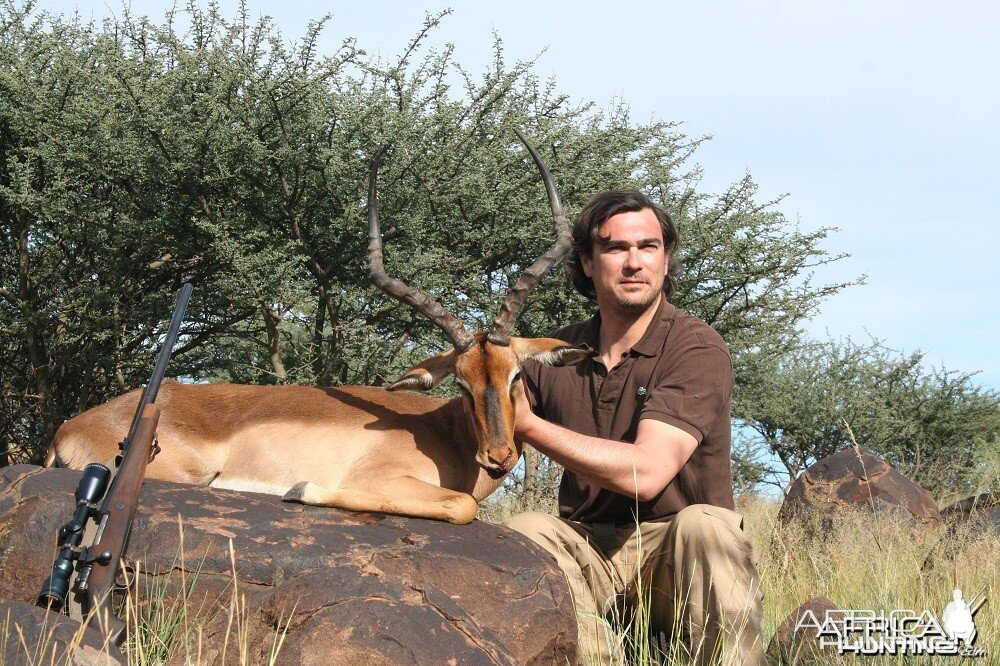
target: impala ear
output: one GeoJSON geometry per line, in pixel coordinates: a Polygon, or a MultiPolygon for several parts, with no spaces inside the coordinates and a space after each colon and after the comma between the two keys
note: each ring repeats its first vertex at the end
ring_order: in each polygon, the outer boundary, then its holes
{"type": "Polygon", "coordinates": [[[425,391],[434,388],[443,380],[454,372],[455,349],[449,350],[426,360],[407,371],[402,377],[385,387],[387,391],[405,390],[416,390],[425,391]]]}
{"type": "Polygon", "coordinates": [[[551,338],[511,338],[511,347],[520,363],[531,358],[543,364],[557,367],[577,362],[589,358],[597,357],[598,353],[587,345],[570,345],[564,341],[551,338]]]}

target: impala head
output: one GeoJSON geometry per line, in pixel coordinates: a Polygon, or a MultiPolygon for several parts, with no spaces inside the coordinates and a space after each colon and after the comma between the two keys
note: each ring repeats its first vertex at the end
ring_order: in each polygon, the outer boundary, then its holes
{"type": "Polygon", "coordinates": [[[535,150],[520,133],[515,130],[539,169],[547,191],[557,232],[557,239],[551,248],[524,271],[507,295],[489,333],[470,334],[461,321],[425,294],[385,274],[377,207],[377,175],[381,152],[372,165],[369,186],[369,275],[375,284],[392,296],[416,309],[438,325],[453,344],[452,348],[413,367],[398,380],[385,388],[389,390],[430,390],[450,375],[454,377],[478,442],[477,462],[495,478],[510,471],[519,458],[519,449],[514,439],[515,393],[521,390],[520,371],[522,362],[532,358],[550,365],[563,365],[597,355],[591,348],[573,346],[559,340],[547,338],[520,338],[511,336],[514,323],[528,296],[546,272],[570,251],[572,239],[551,175],[535,150]]]}
{"type": "Polygon", "coordinates": [[[492,343],[486,333],[473,335],[473,344],[461,354],[452,349],[428,359],[412,368],[398,380],[385,388],[389,390],[429,390],[452,374],[462,395],[463,403],[478,442],[477,461],[491,475],[498,476],[509,472],[517,462],[520,451],[514,439],[514,421],[516,392],[521,390],[520,370],[522,362],[532,358],[550,365],[563,365],[594,356],[596,352],[586,346],[577,347],[552,338],[510,338],[508,345],[492,343]]]}

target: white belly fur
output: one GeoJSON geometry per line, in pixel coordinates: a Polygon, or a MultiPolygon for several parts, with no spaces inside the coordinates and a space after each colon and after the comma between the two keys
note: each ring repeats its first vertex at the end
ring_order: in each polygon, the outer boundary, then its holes
{"type": "Polygon", "coordinates": [[[283,495],[292,486],[284,484],[278,484],[259,480],[222,478],[216,477],[209,485],[211,488],[260,493],[272,495],[283,495]]]}

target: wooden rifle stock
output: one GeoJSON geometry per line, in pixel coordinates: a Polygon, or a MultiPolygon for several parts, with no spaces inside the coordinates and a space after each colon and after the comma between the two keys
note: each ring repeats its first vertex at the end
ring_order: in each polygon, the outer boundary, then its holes
{"type": "Polygon", "coordinates": [[[119,573],[120,561],[127,544],[147,466],[153,456],[154,440],[160,412],[154,403],[144,407],[132,440],[122,455],[121,465],[105,499],[102,509],[103,518],[96,541],[89,549],[90,558],[94,558],[87,580],[85,592],[89,611],[96,611],[98,623],[118,646],[125,638],[125,624],[114,615],[112,607],[112,591],[119,573]]]}
{"type": "Polygon", "coordinates": [[[124,642],[126,625],[113,614],[113,592],[130,532],[147,466],[158,450],[155,439],[160,412],[154,403],[172,351],[179,335],[183,317],[192,293],[192,286],[186,282],[175,296],[175,308],[151,377],[143,391],[128,433],[120,446],[121,454],[112,466],[117,469],[117,476],[105,465],[93,463],[86,466],[75,494],[77,504],[73,519],[60,529],[58,554],[52,565],[52,573],[43,584],[37,600],[38,605],[58,612],[67,609],[72,618],[82,619],[93,612],[101,629],[118,646],[124,642]],[[96,534],[91,534],[96,522],[96,534]]]}

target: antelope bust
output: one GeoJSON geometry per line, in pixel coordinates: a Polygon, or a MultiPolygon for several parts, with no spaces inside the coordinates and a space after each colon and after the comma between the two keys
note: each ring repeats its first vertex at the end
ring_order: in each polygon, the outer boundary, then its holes
{"type": "MultiPolygon", "coordinates": [[[[285,500],[338,508],[437,519],[464,525],[474,519],[480,501],[497,489],[519,458],[522,450],[513,435],[516,390],[520,391],[520,365],[530,357],[551,365],[562,365],[596,355],[590,348],[573,346],[556,339],[511,337],[512,328],[525,300],[544,274],[570,251],[571,235],[552,178],[535,149],[517,132],[542,175],[557,231],[556,243],[523,273],[507,295],[489,333],[470,334],[460,320],[427,295],[385,274],[376,188],[381,152],[372,163],[369,182],[369,276],[381,289],[425,315],[444,332],[453,347],[415,366],[386,388],[351,386],[329,388],[164,382],[157,397],[161,412],[158,434],[161,451],[147,469],[149,478],[221,488],[283,495],[285,500]],[[451,374],[463,395],[451,400],[397,392],[406,389],[426,392],[451,374]]],[[[57,430],[46,465],[80,468],[91,462],[105,462],[113,457],[139,401],[138,389],[69,419],[57,430]]]]}

